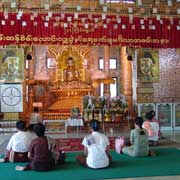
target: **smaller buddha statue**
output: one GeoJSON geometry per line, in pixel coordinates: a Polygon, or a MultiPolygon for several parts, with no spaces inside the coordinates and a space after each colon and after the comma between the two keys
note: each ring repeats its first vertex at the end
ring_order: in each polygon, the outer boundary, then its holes
{"type": "Polygon", "coordinates": [[[63,76],[64,76],[64,80],[65,82],[68,81],[75,81],[79,80],[80,76],[79,72],[77,72],[79,71],[75,69],[75,66],[74,61],[72,57],[69,57],[67,61],[67,67],[68,68],[64,69],[63,76]]]}

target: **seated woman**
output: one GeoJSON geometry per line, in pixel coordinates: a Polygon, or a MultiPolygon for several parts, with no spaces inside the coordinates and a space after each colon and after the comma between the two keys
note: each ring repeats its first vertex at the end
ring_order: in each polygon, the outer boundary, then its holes
{"type": "Polygon", "coordinates": [[[84,155],[81,155],[77,156],[77,160],[83,165],[86,167],[92,168],[95,169],[104,168],[108,167],[112,159],[110,155],[109,154],[109,141],[107,137],[103,134],[99,132],[98,132],[100,128],[100,122],[96,120],[92,120],[90,123],[90,125],[91,135],[87,136],[84,138],[82,143],[84,147],[84,155]]]}
{"type": "Polygon", "coordinates": [[[159,124],[155,119],[155,112],[153,111],[151,111],[145,114],[147,115],[145,116],[147,120],[143,122],[143,126],[142,127],[146,129],[148,133],[148,138],[150,142],[150,144],[157,145],[159,138],[160,131],[159,124]]]}
{"type": "Polygon", "coordinates": [[[48,144],[48,140],[44,134],[45,132],[45,127],[43,124],[39,123],[37,124],[35,124],[33,128],[34,131],[38,137],[32,141],[32,142],[29,149],[29,157],[31,161],[30,163],[25,166],[16,166],[16,170],[22,171],[25,170],[32,170],[30,169],[37,171],[46,171],[51,170],[55,168],[55,160],[53,159],[51,151],[49,149],[48,144]]]}
{"type": "Polygon", "coordinates": [[[20,120],[16,122],[16,127],[18,132],[13,135],[10,140],[7,146],[7,153],[5,158],[1,158],[0,161],[1,162],[25,162],[29,161],[28,156],[28,151],[31,143],[34,138],[36,138],[36,136],[32,133],[30,131],[26,131],[25,122],[20,120]]]}
{"type": "Polygon", "coordinates": [[[134,157],[147,156],[148,156],[149,152],[148,135],[146,130],[142,128],[143,120],[141,117],[136,117],[135,122],[134,120],[135,129],[131,130],[130,137],[131,146],[126,146],[122,148],[122,152],[125,154],[127,154],[134,157]]]}

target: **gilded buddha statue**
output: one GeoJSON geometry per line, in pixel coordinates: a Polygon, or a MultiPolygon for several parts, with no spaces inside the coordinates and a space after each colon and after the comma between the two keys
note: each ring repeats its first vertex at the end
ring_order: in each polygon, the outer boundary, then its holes
{"type": "Polygon", "coordinates": [[[87,81],[87,79],[85,79],[85,70],[83,64],[83,57],[81,57],[78,53],[74,53],[77,51],[72,51],[70,48],[70,50],[62,52],[62,53],[57,60],[57,65],[55,77],[56,78],[55,80],[52,88],[54,92],[57,91],[68,91],[77,90],[81,91],[81,89],[92,89],[91,80],[87,81]]]}
{"type": "MultiPolygon", "coordinates": [[[[74,60],[71,56],[69,57],[68,57],[66,61],[66,65],[64,69],[62,71],[62,78],[60,84],[58,81],[58,89],[64,90],[71,89],[71,90],[74,89],[80,89],[91,88],[91,85],[87,84],[86,82],[82,81],[81,72],[80,74],[81,70],[79,69],[77,69],[77,65],[76,65],[74,60]]],[[[79,66],[78,66],[79,68],[81,67],[79,66]]]]}
{"type": "Polygon", "coordinates": [[[67,61],[67,67],[68,68],[64,69],[63,76],[65,78],[63,78],[65,82],[78,81],[80,79],[80,75],[78,70],[76,68],[75,70],[75,65],[74,61],[72,57],[69,57],[67,61]]]}

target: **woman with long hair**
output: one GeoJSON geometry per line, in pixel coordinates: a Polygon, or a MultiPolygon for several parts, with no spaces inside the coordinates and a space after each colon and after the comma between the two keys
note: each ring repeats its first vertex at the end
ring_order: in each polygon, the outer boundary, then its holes
{"type": "Polygon", "coordinates": [[[148,139],[148,135],[146,130],[142,128],[143,120],[143,118],[141,117],[136,117],[134,121],[134,126],[136,127],[132,130],[131,131],[130,136],[130,140],[131,146],[126,146],[122,148],[122,152],[125,154],[127,154],[134,157],[143,156],[148,156],[149,154],[149,148],[148,139]]]}

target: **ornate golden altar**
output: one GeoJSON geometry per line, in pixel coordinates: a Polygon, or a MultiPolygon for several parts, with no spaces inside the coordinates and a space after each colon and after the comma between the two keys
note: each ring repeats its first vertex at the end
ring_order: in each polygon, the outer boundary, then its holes
{"type": "Polygon", "coordinates": [[[83,64],[83,62],[87,53],[87,51],[81,52],[78,48],[74,47],[67,47],[65,46],[60,52],[56,52],[53,48],[48,50],[55,55],[56,63],[56,68],[53,79],[51,88],[51,92],[55,97],[56,101],[53,103],[48,107],[48,111],[43,114],[45,120],[46,119],[65,119],[69,117],[70,115],[71,110],[73,107],[77,107],[82,111],[83,106],[82,105],[82,98],[86,95],[91,95],[93,91],[92,84],[91,80],[87,78],[85,70],[83,64]]]}
{"type": "Polygon", "coordinates": [[[91,94],[91,89],[60,89],[58,90],[52,90],[52,93],[57,97],[57,101],[51,105],[48,109],[51,110],[57,110],[65,112],[70,112],[70,110],[74,107],[78,107],[81,111],[82,109],[82,99],[85,95],[90,94],[91,94]]]}

